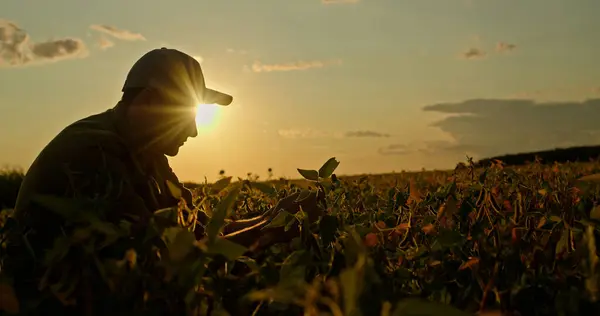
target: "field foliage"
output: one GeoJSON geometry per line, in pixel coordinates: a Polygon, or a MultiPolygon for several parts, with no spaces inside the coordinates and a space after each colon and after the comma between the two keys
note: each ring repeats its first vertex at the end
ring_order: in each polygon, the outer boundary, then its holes
{"type": "MultiPolygon", "coordinates": [[[[135,315],[159,315],[166,312],[183,315],[381,315],[469,315],[485,313],[511,315],[598,315],[600,311],[598,300],[600,281],[596,241],[599,236],[600,209],[596,208],[600,194],[596,177],[579,178],[600,172],[600,163],[587,163],[543,165],[536,163],[521,167],[503,167],[501,162],[481,170],[468,163],[452,171],[444,171],[337,178],[333,173],[338,161],[331,159],[320,169],[298,171],[306,179],[303,185],[285,181],[261,182],[227,178],[195,189],[198,208],[193,210],[182,207],[157,211],[149,227],[135,231],[125,222],[116,224],[103,221],[101,207],[89,202],[40,197],[39,201],[68,220],[69,228],[42,261],[48,272],[39,285],[53,298],[67,305],[92,305],[89,296],[96,297],[107,311],[119,307],[135,315]],[[302,235],[288,244],[279,244],[258,253],[216,237],[227,219],[255,216],[275,205],[277,199],[307,188],[319,192],[326,215],[311,225],[302,211],[294,215],[282,213],[270,225],[287,226],[298,221],[302,235]],[[197,241],[189,230],[197,212],[205,212],[212,217],[205,239],[197,241]],[[183,212],[191,214],[186,222],[183,212]]],[[[8,313],[29,310],[35,302],[23,302],[12,293],[11,275],[4,275],[1,282],[0,309],[8,313]]],[[[10,231],[11,222],[8,209],[0,220],[4,236],[10,231]]]]}

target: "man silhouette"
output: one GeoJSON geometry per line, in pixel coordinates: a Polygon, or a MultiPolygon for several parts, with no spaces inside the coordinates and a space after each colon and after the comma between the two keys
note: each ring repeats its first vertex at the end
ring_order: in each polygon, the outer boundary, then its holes
{"type": "MultiPolygon", "coordinates": [[[[55,238],[60,235],[63,222],[59,217],[35,202],[34,197],[39,194],[78,198],[101,199],[110,211],[107,215],[108,220],[117,222],[124,219],[131,221],[134,226],[143,226],[154,211],[178,205],[180,199],[174,197],[170,186],[178,187],[188,207],[194,208],[192,193],[182,185],[170,167],[166,156],[175,156],[188,138],[197,136],[195,110],[198,104],[217,104],[226,106],[232,103],[233,96],[207,88],[200,64],[191,56],[173,49],[162,48],[152,50],[141,57],[129,71],[122,90],[122,97],[115,107],[104,112],[87,117],[70,125],[60,132],[40,153],[28,170],[20,189],[14,212],[20,236],[26,235],[33,254],[39,260],[53,244],[55,238]]],[[[231,223],[224,228],[225,238],[246,246],[264,247],[276,242],[285,241],[297,235],[297,228],[284,233],[283,227],[262,229],[276,214],[281,208],[293,213],[299,210],[299,203],[295,202],[297,195],[292,195],[280,201],[276,207],[255,218],[231,223]]],[[[314,195],[302,202],[302,209],[311,213],[319,212],[314,195]]],[[[197,238],[204,237],[201,225],[196,231],[197,238]]],[[[205,224],[207,220],[206,216],[199,221],[205,224]]]]}

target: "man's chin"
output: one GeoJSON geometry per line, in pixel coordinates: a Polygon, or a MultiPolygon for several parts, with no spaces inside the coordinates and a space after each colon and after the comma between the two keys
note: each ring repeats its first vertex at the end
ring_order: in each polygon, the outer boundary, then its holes
{"type": "Polygon", "coordinates": [[[179,148],[175,148],[173,149],[167,150],[164,154],[168,156],[172,157],[176,156],[179,152],[179,148]]]}

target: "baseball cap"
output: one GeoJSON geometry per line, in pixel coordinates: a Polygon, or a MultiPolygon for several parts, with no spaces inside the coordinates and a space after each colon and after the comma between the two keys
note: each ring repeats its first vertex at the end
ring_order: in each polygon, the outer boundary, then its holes
{"type": "Polygon", "coordinates": [[[201,67],[198,61],[194,58],[178,50],[163,47],[159,49],[153,49],[142,56],[131,68],[126,78],[122,91],[131,88],[153,88],[170,94],[178,98],[195,99],[197,103],[212,104],[217,104],[225,106],[231,104],[233,97],[229,95],[206,87],[205,81],[201,67]]]}

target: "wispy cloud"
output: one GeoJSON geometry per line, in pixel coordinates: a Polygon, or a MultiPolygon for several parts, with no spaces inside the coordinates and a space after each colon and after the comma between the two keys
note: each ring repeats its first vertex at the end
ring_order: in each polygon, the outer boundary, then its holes
{"type": "Polygon", "coordinates": [[[98,39],[97,43],[100,48],[104,50],[114,46],[115,45],[114,42],[110,41],[110,40],[103,36],[98,39]]]}
{"type": "Polygon", "coordinates": [[[361,0],[321,0],[321,3],[324,4],[352,4],[357,3],[361,0]]]}
{"type": "Polygon", "coordinates": [[[517,46],[514,44],[503,42],[498,42],[496,46],[496,50],[499,52],[509,52],[515,50],[517,46]]]}
{"type": "Polygon", "coordinates": [[[299,61],[286,63],[274,64],[264,64],[259,61],[255,61],[251,67],[252,71],[259,73],[262,72],[285,71],[291,71],[304,70],[316,68],[323,68],[327,66],[334,65],[339,65],[343,62],[340,60],[333,60],[331,61],[299,61]]]}
{"type": "Polygon", "coordinates": [[[38,42],[32,42],[30,35],[15,23],[4,19],[0,19],[0,67],[11,67],[29,65],[45,62],[51,62],[73,58],[79,58],[87,56],[88,52],[86,46],[82,40],[75,38],[66,38],[49,40],[38,42]]]}
{"type": "Polygon", "coordinates": [[[367,130],[363,130],[361,131],[350,131],[345,133],[345,137],[368,138],[386,138],[390,137],[390,134],[367,130]]]}
{"type": "Polygon", "coordinates": [[[281,137],[294,139],[303,138],[316,138],[331,137],[333,134],[329,133],[311,128],[293,128],[291,129],[284,129],[278,130],[278,133],[281,137]]]}
{"type": "Polygon", "coordinates": [[[480,59],[485,57],[486,56],[486,52],[480,49],[476,48],[471,48],[465,51],[461,54],[463,58],[468,59],[480,59]]]}
{"type": "Polygon", "coordinates": [[[339,138],[337,139],[346,138],[388,138],[392,136],[390,134],[367,130],[362,130],[342,132],[330,132],[308,127],[303,128],[298,128],[282,129],[278,130],[278,134],[282,137],[287,138],[299,139],[297,138],[339,138]]]}
{"type": "Polygon", "coordinates": [[[451,141],[441,140],[432,140],[418,143],[406,144],[392,144],[378,149],[378,153],[382,155],[406,155],[419,153],[429,155],[443,155],[447,156],[450,155],[460,159],[464,158],[467,155],[471,155],[477,152],[480,146],[469,145],[451,141]]]}
{"type": "Polygon", "coordinates": [[[142,34],[133,32],[126,30],[117,28],[113,26],[107,25],[103,25],[95,24],[90,26],[90,29],[106,34],[118,39],[123,40],[133,41],[140,40],[145,41],[146,39],[142,34]]]}

